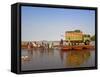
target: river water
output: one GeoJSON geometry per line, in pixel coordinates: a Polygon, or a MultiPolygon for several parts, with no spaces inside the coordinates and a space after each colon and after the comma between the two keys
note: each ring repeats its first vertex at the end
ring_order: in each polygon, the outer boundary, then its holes
{"type": "Polygon", "coordinates": [[[95,50],[79,50],[75,51],[75,50],[66,51],[62,51],[59,49],[48,49],[50,50],[44,49],[39,48],[38,49],[28,50],[26,49],[22,49],[21,54],[21,56],[26,56],[25,60],[22,59],[21,64],[21,69],[22,71],[29,70],[37,70],[48,69],[52,69],[65,68],[69,68],[84,67],[90,67],[95,66],[95,50]]]}

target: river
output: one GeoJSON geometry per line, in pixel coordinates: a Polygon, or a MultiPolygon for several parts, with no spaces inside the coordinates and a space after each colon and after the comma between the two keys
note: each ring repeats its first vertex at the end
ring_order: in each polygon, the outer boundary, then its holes
{"type": "Polygon", "coordinates": [[[95,50],[77,50],[79,51],[72,50],[66,51],[62,51],[59,49],[48,49],[50,50],[44,49],[39,48],[38,49],[28,50],[26,49],[22,49],[21,54],[21,56],[26,56],[26,60],[23,60],[22,58],[21,65],[21,70],[23,71],[27,70],[25,71],[30,70],[36,70],[51,69],[65,68],[69,68],[84,67],[90,67],[95,66],[95,50]]]}

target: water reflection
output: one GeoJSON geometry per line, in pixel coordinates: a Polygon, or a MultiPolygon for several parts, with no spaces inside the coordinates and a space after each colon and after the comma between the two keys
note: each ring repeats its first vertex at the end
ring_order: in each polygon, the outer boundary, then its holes
{"type": "Polygon", "coordinates": [[[76,51],[62,52],[63,51],[60,52],[61,60],[66,60],[63,62],[65,62],[65,66],[68,67],[69,66],[76,67],[82,64],[87,61],[90,57],[91,56],[90,51],[91,50],[82,50],[80,51],[76,51]],[[65,57],[65,59],[64,58],[64,54],[66,54],[65,57]]]}
{"type": "Polygon", "coordinates": [[[54,49],[50,49],[38,48],[39,49],[35,48],[33,49],[24,49],[22,53],[22,58],[21,56],[22,63],[26,63],[32,60],[32,56],[37,55],[35,56],[40,56],[41,57],[45,55],[49,56],[53,56],[54,52],[54,49]]]}
{"type": "Polygon", "coordinates": [[[40,48],[36,49],[32,49],[30,50],[24,49],[22,49],[22,54],[21,58],[22,62],[22,70],[34,70],[43,69],[47,69],[62,68],[67,68],[82,67],[87,67],[91,66],[89,67],[96,65],[94,64],[95,62],[95,51],[93,50],[83,50],[77,51],[73,50],[69,51],[62,51],[59,49],[47,49],[40,48]]]}
{"type": "Polygon", "coordinates": [[[21,56],[21,59],[22,63],[26,63],[30,61],[31,61],[33,54],[33,50],[27,50],[27,54],[26,52],[27,55],[25,55],[21,56]]]}

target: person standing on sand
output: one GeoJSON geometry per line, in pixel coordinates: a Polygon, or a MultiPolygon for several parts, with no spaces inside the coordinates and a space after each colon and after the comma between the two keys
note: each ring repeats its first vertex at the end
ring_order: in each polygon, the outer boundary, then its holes
{"type": "Polygon", "coordinates": [[[28,50],[29,49],[33,48],[33,46],[32,42],[28,42],[27,45],[28,50]]]}
{"type": "Polygon", "coordinates": [[[53,48],[54,44],[52,41],[51,47],[53,48]]]}
{"type": "Polygon", "coordinates": [[[49,43],[47,43],[47,47],[49,50],[49,43]]]}
{"type": "Polygon", "coordinates": [[[63,39],[61,39],[60,44],[60,46],[63,46],[63,39]]]}

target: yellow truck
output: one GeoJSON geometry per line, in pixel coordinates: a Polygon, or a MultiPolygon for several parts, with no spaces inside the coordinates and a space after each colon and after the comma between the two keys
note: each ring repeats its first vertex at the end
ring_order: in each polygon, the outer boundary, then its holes
{"type": "Polygon", "coordinates": [[[65,34],[65,41],[67,42],[71,42],[72,45],[75,45],[80,43],[84,43],[85,45],[89,45],[90,41],[90,35],[88,34],[83,34],[83,32],[79,30],[76,30],[72,31],[66,31],[65,34]]]}

